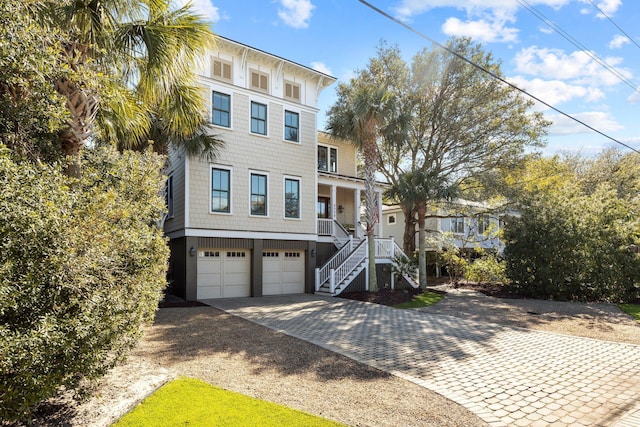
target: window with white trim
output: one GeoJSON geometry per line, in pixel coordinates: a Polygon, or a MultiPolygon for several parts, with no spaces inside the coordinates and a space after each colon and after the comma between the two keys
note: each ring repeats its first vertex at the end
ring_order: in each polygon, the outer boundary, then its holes
{"type": "Polygon", "coordinates": [[[231,213],[231,170],[217,167],[211,167],[211,212],[216,213],[231,213]]]}
{"type": "Polygon", "coordinates": [[[214,91],[212,93],[212,123],[217,126],[230,127],[230,120],[231,108],[230,95],[214,91]]]}
{"type": "Polygon", "coordinates": [[[211,74],[212,78],[228,81],[232,81],[232,66],[231,62],[226,61],[216,58],[211,58],[211,74]]]}
{"type": "Polygon", "coordinates": [[[292,142],[299,142],[299,114],[297,113],[285,110],[284,131],[284,140],[292,142]]]}
{"type": "Polygon", "coordinates": [[[464,217],[455,217],[451,218],[451,224],[450,231],[457,234],[463,234],[464,232],[464,217]]]}
{"type": "Polygon", "coordinates": [[[251,88],[264,92],[268,92],[268,84],[269,78],[268,74],[260,72],[256,70],[250,70],[250,82],[251,88]]]}
{"type": "Polygon", "coordinates": [[[333,173],[337,173],[337,148],[318,145],[318,170],[333,173]]]}
{"type": "Polygon", "coordinates": [[[487,216],[481,216],[477,218],[478,222],[478,234],[483,234],[489,230],[490,226],[490,218],[487,216]]]}
{"type": "Polygon", "coordinates": [[[396,220],[397,220],[396,214],[389,214],[387,217],[387,224],[390,225],[396,224],[396,220]]]}
{"type": "Polygon", "coordinates": [[[251,104],[251,132],[257,134],[263,135],[267,135],[267,105],[252,101],[251,104]]]}
{"type": "Polygon", "coordinates": [[[285,205],[284,203],[285,218],[300,218],[300,180],[293,178],[285,178],[284,187],[284,195],[285,205]]]}
{"type": "Polygon", "coordinates": [[[267,176],[263,174],[251,173],[251,180],[250,209],[251,215],[260,216],[267,216],[267,176]]]}

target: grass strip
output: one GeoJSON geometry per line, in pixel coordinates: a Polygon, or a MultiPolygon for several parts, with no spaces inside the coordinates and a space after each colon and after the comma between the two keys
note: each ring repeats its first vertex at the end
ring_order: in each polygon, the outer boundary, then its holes
{"type": "Polygon", "coordinates": [[[626,313],[640,322],[640,305],[638,304],[618,304],[618,307],[626,313]]]}
{"type": "Polygon", "coordinates": [[[426,307],[437,303],[445,297],[441,294],[437,293],[428,291],[418,295],[414,297],[411,301],[395,305],[392,307],[401,309],[412,308],[426,307]]]}
{"type": "Polygon", "coordinates": [[[187,425],[191,427],[202,426],[316,426],[320,427],[331,426],[342,426],[342,424],[283,406],[219,388],[199,380],[188,378],[179,378],[164,385],[115,423],[112,427],[139,426],[182,426],[187,425]]]}

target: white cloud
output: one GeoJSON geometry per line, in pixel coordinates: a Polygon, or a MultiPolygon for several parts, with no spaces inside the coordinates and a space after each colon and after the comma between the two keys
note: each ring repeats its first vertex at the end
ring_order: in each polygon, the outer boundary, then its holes
{"type": "MultiPolygon", "coordinates": [[[[604,13],[609,16],[613,15],[622,4],[622,0],[603,0],[596,3],[597,7],[604,13]]],[[[601,18],[605,18],[601,13],[596,10],[596,15],[601,18]]],[[[588,1],[590,4],[590,0],[585,0],[588,1]]]]}
{"type": "Polygon", "coordinates": [[[529,80],[521,76],[509,77],[509,82],[525,90],[545,102],[555,107],[566,102],[577,99],[582,99],[588,102],[592,102],[603,99],[605,95],[601,90],[597,88],[575,85],[559,80],[545,80],[538,78],[529,80]]]}
{"type": "Polygon", "coordinates": [[[612,49],[620,48],[625,44],[631,43],[628,37],[621,35],[617,35],[610,41],[609,46],[609,48],[612,49]]]}
{"type": "Polygon", "coordinates": [[[633,104],[640,103],[640,92],[635,91],[627,98],[627,102],[628,102],[633,104]]]}
{"type": "Polygon", "coordinates": [[[302,29],[308,27],[312,12],[315,7],[310,0],[279,0],[282,7],[278,10],[278,16],[282,19],[285,24],[294,28],[302,29]]]}
{"type": "Polygon", "coordinates": [[[322,73],[329,75],[333,75],[329,67],[324,64],[325,63],[319,62],[311,62],[311,68],[322,73]]]}
{"type": "MultiPolygon", "coordinates": [[[[616,85],[622,82],[616,75],[604,68],[584,51],[575,51],[569,54],[559,49],[540,48],[533,46],[521,50],[515,55],[516,70],[521,73],[549,79],[570,80],[575,84],[590,85],[598,87],[616,85]]],[[[600,58],[619,73],[628,80],[633,76],[630,71],[620,67],[615,67],[622,62],[622,58],[614,57],[600,58]]]]}
{"type": "MultiPolygon", "coordinates": [[[[572,116],[590,126],[602,132],[611,132],[620,130],[624,127],[607,113],[602,111],[598,112],[586,112],[571,114],[572,116]]],[[[590,133],[594,131],[581,124],[562,115],[547,116],[553,123],[550,128],[550,133],[557,135],[565,135],[585,133],[590,133]]]]}
{"type": "Polygon", "coordinates": [[[455,17],[451,17],[446,20],[442,27],[444,33],[451,36],[467,36],[477,41],[484,42],[513,42],[517,41],[518,30],[514,28],[510,28],[506,26],[504,21],[479,19],[481,20],[472,20],[462,21],[455,17]]]}
{"type": "MultiPolygon", "coordinates": [[[[466,12],[466,19],[462,19],[452,16],[446,19],[442,29],[445,34],[459,36],[470,36],[477,40],[485,42],[505,42],[509,43],[517,41],[518,30],[512,26],[506,24],[516,22],[515,16],[522,2],[518,0],[401,0],[397,6],[391,8],[398,18],[404,21],[410,21],[414,16],[422,14],[436,8],[453,8],[466,12]]],[[[545,5],[558,9],[572,0],[529,0],[529,5],[545,5]]]]}
{"type": "MultiPolygon", "coordinates": [[[[218,7],[214,6],[211,2],[211,0],[191,0],[192,8],[199,14],[203,16],[212,22],[218,22],[221,18],[218,7]]],[[[178,3],[182,6],[188,3],[188,0],[178,0],[178,3]]]]}

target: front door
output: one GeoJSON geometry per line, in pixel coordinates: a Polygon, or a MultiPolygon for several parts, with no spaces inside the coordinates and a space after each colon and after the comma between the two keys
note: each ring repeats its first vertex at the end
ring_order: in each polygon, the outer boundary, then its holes
{"type": "Polygon", "coordinates": [[[330,198],[328,197],[318,197],[317,208],[317,217],[320,218],[330,218],[329,214],[330,208],[329,210],[330,204],[330,198]]]}

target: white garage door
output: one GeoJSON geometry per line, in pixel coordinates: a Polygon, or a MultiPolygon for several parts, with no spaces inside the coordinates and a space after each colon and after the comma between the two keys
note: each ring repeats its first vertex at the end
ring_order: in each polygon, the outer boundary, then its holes
{"type": "Polygon", "coordinates": [[[219,298],[246,297],[250,296],[250,252],[246,250],[200,249],[198,253],[197,270],[198,268],[197,281],[197,298],[202,299],[219,298]]]}
{"type": "Polygon", "coordinates": [[[283,294],[304,293],[305,265],[304,251],[263,251],[263,295],[274,295],[283,294]]]}

